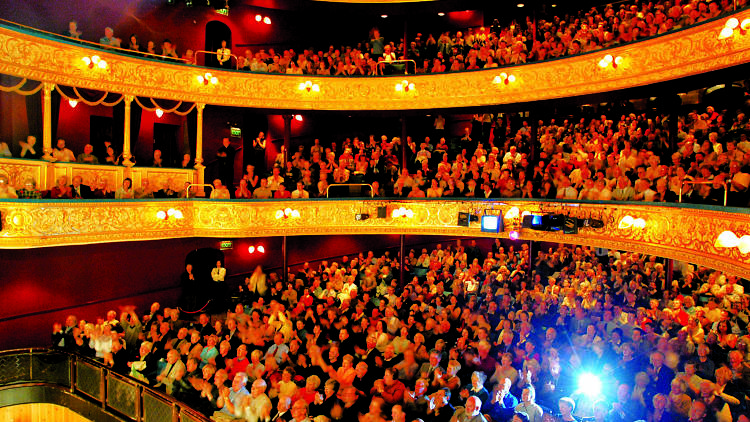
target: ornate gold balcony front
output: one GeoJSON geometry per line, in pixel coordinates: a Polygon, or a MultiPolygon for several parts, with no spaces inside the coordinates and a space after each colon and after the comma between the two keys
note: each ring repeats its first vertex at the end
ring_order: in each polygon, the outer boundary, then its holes
{"type": "MultiPolygon", "coordinates": [[[[205,68],[161,62],[102,51],[41,36],[33,32],[0,26],[0,73],[52,83],[133,95],[219,105],[276,109],[321,110],[399,110],[481,106],[545,100],[606,92],[672,80],[722,69],[750,62],[750,36],[736,31],[729,38],[718,40],[729,16],[635,43],[562,59],[496,69],[444,74],[409,75],[407,80],[415,85],[407,91],[394,89],[404,77],[336,77],[254,74],[244,72],[211,70],[217,84],[202,84],[198,78],[206,72],[205,68]],[[93,54],[107,62],[107,69],[90,68],[81,60],[93,54]],[[508,84],[495,82],[501,73],[513,76],[514,82],[508,84]],[[300,89],[308,81],[319,86],[319,91],[300,89]],[[607,54],[611,56],[610,65],[602,67],[600,63],[607,54]]],[[[750,9],[733,14],[740,22],[750,16],[750,9]]]]}
{"type": "Polygon", "coordinates": [[[748,233],[750,210],[627,203],[567,203],[530,201],[364,200],[214,201],[210,200],[70,201],[36,200],[21,201],[0,200],[2,227],[0,234],[0,248],[26,248],[112,242],[198,237],[250,237],[347,234],[428,234],[458,236],[508,237],[510,228],[520,226],[519,219],[505,219],[506,231],[496,234],[482,233],[478,222],[466,227],[458,226],[458,212],[467,212],[477,216],[485,213],[504,214],[512,207],[535,213],[560,213],[581,218],[593,217],[605,222],[602,228],[581,227],[577,234],[520,229],[520,239],[586,245],[613,249],[637,251],[680,260],[714,268],[744,277],[750,277],[750,254],[744,255],[736,248],[718,248],[714,244],[718,235],[727,229],[740,236],[748,233]],[[627,215],[645,220],[645,228],[621,228],[620,221],[627,215]],[[412,211],[413,217],[393,217],[392,210],[401,207],[412,211]],[[387,218],[377,218],[379,207],[386,207],[387,218]],[[368,214],[369,218],[358,222],[356,214],[368,214]],[[178,220],[176,210],[184,217],[178,220]]]}

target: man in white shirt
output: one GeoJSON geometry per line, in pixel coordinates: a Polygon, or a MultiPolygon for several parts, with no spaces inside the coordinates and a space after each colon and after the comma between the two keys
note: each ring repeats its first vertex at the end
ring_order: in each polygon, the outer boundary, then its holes
{"type": "Polygon", "coordinates": [[[76,161],[76,157],[71,150],[65,147],[65,141],[62,137],[57,140],[56,148],[53,149],[52,154],[54,158],[54,161],[61,162],[72,162],[76,161]]]}
{"type": "Polygon", "coordinates": [[[296,199],[305,199],[309,198],[309,192],[307,192],[304,188],[304,184],[301,182],[297,182],[297,189],[292,192],[291,194],[291,198],[296,199]]]}
{"type": "Polygon", "coordinates": [[[212,269],[211,275],[213,280],[216,282],[223,282],[225,278],[226,274],[226,268],[223,268],[222,265],[221,261],[217,261],[216,266],[216,267],[212,269]]]}
{"type": "Polygon", "coordinates": [[[226,40],[222,40],[221,44],[221,48],[217,49],[217,59],[219,63],[219,67],[226,68],[230,66],[231,50],[227,46],[226,40]]]}

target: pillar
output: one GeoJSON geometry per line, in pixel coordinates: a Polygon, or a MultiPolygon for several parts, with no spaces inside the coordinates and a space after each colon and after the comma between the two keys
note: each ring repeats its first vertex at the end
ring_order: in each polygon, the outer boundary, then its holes
{"type": "Polygon", "coordinates": [[[206,105],[202,103],[196,103],[197,117],[196,140],[195,165],[194,167],[197,171],[197,183],[201,184],[205,183],[204,178],[204,174],[205,166],[202,164],[204,160],[203,159],[203,111],[206,105]]]}
{"type": "Polygon", "coordinates": [[[47,161],[53,161],[52,150],[52,119],[51,98],[51,94],[56,84],[49,82],[44,82],[43,85],[43,152],[44,154],[42,158],[47,161]]]}
{"type": "MultiPolygon", "coordinates": [[[[291,127],[292,115],[283,115],[284,125],[284,144],[283,142],[284,150],[284,161],[283,165],[286,166],[286,162],[288,161],[289,157],[289,153],[291,138],[291,127]]],[[[284,170],[282,168],[282,173],[284,170]]]]}
{"type": "Polygon", "coordinates": [[[134,164],[131,160],[132,155],[131,152],[131,104],[134,99],[134,95],[125,95],[123,100],[125,104],[124,119],[123,153],[123,165],[129,168],[134,166],[134,164]]]}
{"type": "Polygon", "coordinates": [[[408,148],[407,141],[407,124],[406,117],[402,115],[401,120],[402,125],[401,132],[401,167],[402,171],[407,168],[407,158],[406,149],[408,148]]]}

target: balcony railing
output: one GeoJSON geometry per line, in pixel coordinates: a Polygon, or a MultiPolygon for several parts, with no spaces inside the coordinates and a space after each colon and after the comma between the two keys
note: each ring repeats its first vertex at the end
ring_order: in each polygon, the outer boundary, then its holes
{"type": "Polygon", "coordinates": [[[216,84],[200,84],[198,78],[206,68],[140,57],[115,51],[89,47],[25,28],[0,24],[0,46],[6,53],[0,59],[4,74],[67,86],[84,87],[114,93],[205,104],[287,110],[413,110],[486,106],[522,103],[597,94],[650,85],[734,67],[750,62],[750,36],[737,31],[726,38],[718,39],[729,17],[742,21],[750,16],[748,8],[672,32],[609,48],[547,61],[457,73],[409,75],[409,82],[415,86],[406,94],[394,89],[394,78],[404,78],[400,75],[377,77],[345,77],[310,75],[265,74],[218,70],[211,72],[217,79],[216,84]],[[107,69],[89,69],[81,60],[92,54],[99,55],[108,65],[107,69]],[[309,80],[320,87],[316,92],[302,92],[297,87],[309,80]],[[617,67],[600,65],[606,57],[616,58],[617,67]],[[503,73],[507,75],[507,84],[494,81],[503,73]]]}
{"type": "MultiPolygon", "coordinates": [[[[0,352],[0,391],[7,391],[31,385],[38,386],[46,386],[65,390],[76,397],[82,398],[105,411],[116,415],[123,420],[141,422],[209,422],[210,419],[181,402],[132,378],[115,373],[99,362],[61,351],[46,349],[25,349],[0,352]]],[[[28,398],[17,395],[18,403],[5,403],[10,404],[27,403],[28,398]]]]}

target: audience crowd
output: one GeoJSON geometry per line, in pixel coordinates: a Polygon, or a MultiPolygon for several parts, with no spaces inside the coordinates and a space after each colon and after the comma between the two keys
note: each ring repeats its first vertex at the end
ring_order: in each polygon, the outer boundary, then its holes
{"type": "MultiPolygon", "coordinates": [[[[353,76],[378,75],[404,72],[405,60],[415,61],[407,70],[411,73],[431,73],[480,69],[537,61],[588,52],[661,34],[708,20],[746,6],[746,0],[666,0],[654,2],[623,2],[607,5],[570,15],[556,16],[549,14],[540,15],[536,20],[529,15],[522,24],[515,22],[502,26],[496,18],[490,27],[470,28],[452,33],[447,31],[437,35],[419,33],[404,46],[404,39],[386,40],[375,27],[371,30],[366,40],[337,48],[332,45],[325,51],[307,47],[300,52],[292,48],[277,52],[273,48],[231,53],[231,46],[224,44],[214,53],[218,67],[229,67],[256,72],[353,76]]],[[[134,33],[125,41],[114,36],[113,28],[107,27],[104,36],[99,41],[105,48],[118,47],[143,55],[194,64],[197,60],[193,49],[186,49],[181,58],[177,52],[177,46],[167,38],[159,46],[153,41],[144,42],[134,33]]],[[[70,22],[69,29],[63,34],[80,40],[82,33],[75,22],[70,22]]]]}
{"type": "MultiPolygon", "coordinates": [[[[437,116],[429,135],[420,140],[370,136],[366,140],[355,137],[322,145],[318,138],[308,147],[301,145],[286,161],[283,148],[270,169],[266,170],[266,149],[258,148],[237,185],[232,181],[234,151],[227,138],[217,154],[220,177],[215,180],[211,198],[269,199],[325,197],[330,184],[370,184],[375,197],[438,198],[529,198],[663,202],[682,202],[713,205],[726,205],[746,207],[750,198],[750,124],[743,109],[732,112],[707,106],[704,111],[694,110],[684,115],[641,113],[612,107],[599,116],[540,121],[533,127],[526,121],[504,115],[476,114],[462,137],[446,139],[443,116],[437,116]],[[406,167],[401,168],[402,148],[406,148],[406,167]]],[[[151,186],[147,179],[140,188],[133,187],[131,179],[125,179],[121,188],[111,192],[106,185],[80,188],[80,177],[74,178],[71,186],[63,176],[55,188],[42,192],[31,187],[35,180],[26,180],[23,186],[12,186],[6,178],[0,178],[0,197],[17,198],[153,198],[185,197],[185,186],[151,186]]],[[[109,145],[107,157],[97,159],[90,144],[76,157],[60,138],[52,154],[56,160],[86,163],[110,162],[114,152],[109,145]]],[[[162,166],[161,152],[156,149],[151,165],[162,166]]],[[[190,156],[186,155],[181,166],[190,167],[190,156]]]]}
{"type": "MultiPolygon", "coordinates": [[[[406,280],[399,280],[399,259],[387,252],[378,257],[372,251],[291,269],[287,281],[258,267],[233,296],[233,308],[224,314],[200,314],[198,321],[188,321],[178,308],[162,310],[156,302],[145,316],[128,306],[119,315],[113,310],[97,321],[78,321],[74,315],[53,326],[53,345],[99,360],[112,369],[159,388],[217,420],[278,421],[336,420],[349,421],[542,421],[544,413],[565,422],[587,417],[599,421],[746,421],[750,383],[747,281],[712,270],[675,262],[673,273],[657,257],[634,253],[598,254],[588,247],[542,246],[531,256],[528,244],[504,244],[498,239],[490,246],[467,240],[411,251],[404,260],[406,280]],[[596,374],[603,382],[601,394],[576,382],[582,373],[596,374]]],[[[182,278],[185,289],[214,289],[212,280],[223,279],[220,261],[210,280],[202,280],[188,264],[182,278]]]]}

